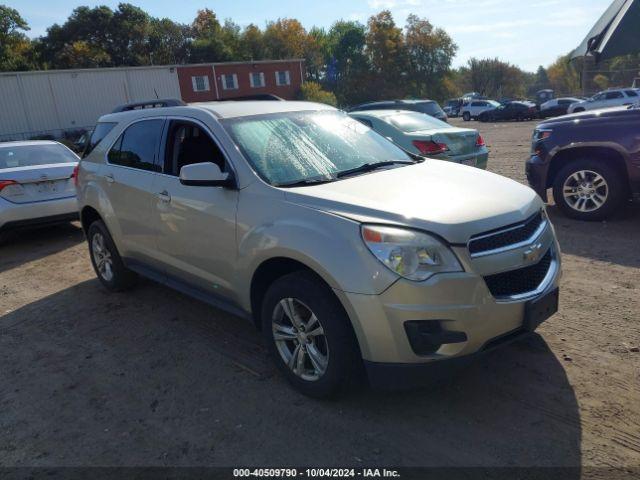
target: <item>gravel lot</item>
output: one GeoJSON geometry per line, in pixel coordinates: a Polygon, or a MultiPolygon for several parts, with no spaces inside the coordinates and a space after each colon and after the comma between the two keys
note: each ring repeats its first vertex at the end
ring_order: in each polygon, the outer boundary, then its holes
{"type": "MultiPolygon", "coordinates": [[[[311,401],[293,391],[266,361],[259,334],[248,323],[145,280],[132,293],[108,294],[95,279],[78,224],[19,234],[0,249],[0,466],[124,465],[165,466],[181,465],[462,466],[640,466],[640,207],[628,206],[616,219],[601,223],[579,223],[559,216],[553,206],[549,209],[563,249],[564,268],[560,312],[540,327],[539,334],[494,352],[446,384],[423,390],[389,394],[365,390],[334,402],[311,401]]],[[[533,123],[475,124],[491,148],[489,169],[522,182],[533,123]]],[[[608,476],[605,470],[579,469],[567,473],[568,478],[589,472],[589,476],[608,476]]]]}

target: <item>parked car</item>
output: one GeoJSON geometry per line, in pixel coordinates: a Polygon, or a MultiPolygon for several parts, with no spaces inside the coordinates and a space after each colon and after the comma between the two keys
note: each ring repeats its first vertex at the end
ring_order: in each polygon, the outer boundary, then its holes
{"type": "Polygon", "coordinates": [[[640,121],[640,107],[618,107],[610,109],[597,110],[559,117],[540,123],[534,131],[531,157],[527,161],[526,170],[529,183],[543,199],[547,201],[547,189],[551,188],[556,205],[567,216],[582,220],[602,220],[615,213],[624,202],[631,198],[640,196],[640,154],[638,149],[637,132],[640,121]]]}
{"type": "Polygon", "coordinates": [[[256,322],[277,365],[292,384],[306,395],[326,397],[353,383],[363,366],[373,386],[390,388],[425,380],[425,375],[469,361],[475,355],[527,334],[557,309],[560,252],[541,199],[529,188],[497,174],[409,154],[346,114],[327,105],[305,102],[217,102],[126,111],[101,117],[91,142],[97,146],[80,162],[77,194],[91,259],[100,282],[111,291],[127,289],[139,273],[256,322]]]}
{"type": "Polygon", "coordinates": [[[24,227],[66,222],[77,220],[78,214],[74,181],[74,172],[80,158],[62,144],[52,141],[20,141],[0,143],[0,235],[10,230],[24,227]]]}
{"type": "Polygon", "coordinates": [[[555,98],[545,102],[540,105],[540,108],[538,113],[540,118],[546,118],[559,116],[567,114],[568,107],[573,104],[581,101],[580,99],[571,97],[564,97],[562,98],[555,98]]]}
{"type": "Polygon", "coordinates": [[[426,114],[446,122],[448,118],[446,114],[441,108],[438,103],[432,100],[394,100],[390,101],[372,102],[356,106],[349,109],[348,111],[379,110],[384,109],[398,110],[398,109],[414,111],[426,114]]]}
{"type": "Polygon", "coordinates": [[[568,108],[567,113],[577,113],[579,112],[623,105],[631,105],[640,101],[640,97],[637,90],[632,88],[627,88],[623,89],[611,89],[600,92],[588,99],[571,104],[568,108]]]}
{"type": "Polygon", "coordinates": [[[464,121],[469,121],[472,119],[476,120],[482,112],[494,109],[500,106],[500,104],[493,100],[469,100],[464,102],[461,108],[461,115],[464,121]]]}
{"type": "Polygon", "coordinates": [[[447,101],[447,103],[443,108],[443,110],[448,117],[458,117],[460,114],[460,110],[463,103],[463,99],[457,98],[459,99],[451,99],[447,101]]]}
{"type": "Polygon", "coordinates": [[[368,126],[400,147],[415,154],[422,155],[486,169],[488,156],[488,150],[482,137],[475,129],[458,128],[422,113],[400,110],[370,110],[372,111],[353,112],[349,115],[368,126]]]}
{"type": "Polygon", "coordinates": [[[533,119],[537,117],[537,109],[534,103],[526,101],[510,101],[495,108],[484,111],[477,116],[478,120],[483,122],[507,120],[515,120],[519,121],[529,119],[533,119]]]}

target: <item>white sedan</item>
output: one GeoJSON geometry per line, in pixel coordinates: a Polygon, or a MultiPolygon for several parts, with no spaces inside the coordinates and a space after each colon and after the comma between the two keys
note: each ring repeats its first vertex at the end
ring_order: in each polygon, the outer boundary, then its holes
{"type": "Polygon", "coordinates": [[[78,218],[78,211],[74,178],[79,159],[77,155],[62,144],[52,141],[23,141],[0,143],[0,234],[16,228],[38,225],[72,221],[78,218]]]}

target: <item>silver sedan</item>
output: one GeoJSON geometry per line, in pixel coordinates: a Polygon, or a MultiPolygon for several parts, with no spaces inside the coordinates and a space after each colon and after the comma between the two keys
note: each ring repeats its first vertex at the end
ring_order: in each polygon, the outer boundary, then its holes
{"type": "Polygon", "coordinates": [[[78,156],[62,144],[52,141],[25,141],[0,143],[0,234],[12,229],[29,226],[71,221],[78,218],[78,211],[74,175],[79,160],[78,156]]]}
{"type": "Polygon", "coordinates": [[[445,160],[486,169],[488,158],[488,151],[483,139],[476,130],[467,128],[458,128],[425,114],[410,111],[398,110],[370,110],[352,112],[348,114],[363,123],[407,151],[437,159],[445,160]]]}

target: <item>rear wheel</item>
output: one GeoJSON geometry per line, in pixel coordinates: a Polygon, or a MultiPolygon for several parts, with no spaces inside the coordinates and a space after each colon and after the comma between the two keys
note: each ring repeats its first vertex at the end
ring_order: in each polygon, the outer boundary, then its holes
{"type": "Polygon", "coordinates": [[[465,121],[469,121],[471,120],[471,116],[469,112],[464,112],[463,115],[463,120],[465,121]]]}
{"type": "Polygon", "coordinates": [[[103,285],[110,290],[115,291],[123,291],[133,286],[136,279],[136,274],[130,270],[126,268],[104,223],[98,220],[93,222],[88,229],[87,235],[91,260],[95,271],[98,278],[103,285]]]}
{"type": "Polygon", "coordinates": [[[310,272],[295,272],[276,280],[269,288],[264,299],[261,312],[263,333],[268,347],[276,365],[293,386],[305,395],[320,398],[330,397],[345,390],[358,375],[361,358],[349,319],[333,293],[323,282],[310,272]]]}
{"type": "Polygon", "coordinates": [[[575,160],[561,169],[556,176],[553,185],[553,193],[555,202],[561,211],[569,217],[581,220],[592,221],[602,220],[611,216],[621,204],[625,197],[625,188],[623,179],[617,171],[602,161],[591,159],[575,160]]]}

